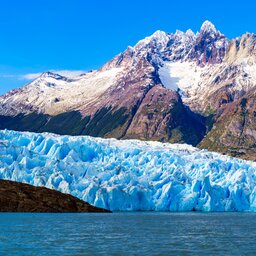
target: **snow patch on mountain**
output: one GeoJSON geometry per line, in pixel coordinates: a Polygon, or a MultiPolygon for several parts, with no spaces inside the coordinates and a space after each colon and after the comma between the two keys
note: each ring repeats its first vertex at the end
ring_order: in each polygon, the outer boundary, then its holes
{"type": "Polygon", "coordinates": [[[178,91],[179,87],[178,88],[179,77],[175,77],[175,76],[171,71],[169,64],[163,63],[165,64],[161,67],[159,69],[158,74],[159,72],[160,79],[162,83],[166,88],[174,91],[178,91]]]}
{"type": "Polygon", "coordinates": [[[184,98],[186,98],[196,96],[201,86],[201,74],[204,72],[205,68],[200,67],[195,64],[196,63],[190,62],[164,62],[164,65],[159,70],[160,79],[164,86],[169,89],[177,91],[178,90],[183,97],[184,98]]]}
{"type": "MultiPolygon", "coordinates": [[[[145,79],[146,77],[158,83],[160,79],[164,87],[174,91],[178,91],[186,104],[194,111],[204,113],[209,106],[214,110],[221,105],[222,99],[219,104],[214,97],[215,93],[222,94],[231,100],[240,94],[241,89],[246,92],[255,85],[256,77],[254,55],[255,36],[248,34],[232,42],[219,32],[211,22],[205,21],[199,33],[195,34],[190,30],[183,32],[178,30],[170,34],[159,30],[150,36],[140,41],[133,47],[128,47],[126,51],[118,55],[97,71],[90,72],[84,75],[70,78],[67,74],[57,74],[50,72],[46,72],[33,82],[22,88],[8,93],[0,98],[0,115],[9,116],[15,116],[19,114],[28,114],[34,112],[55,115],[75,110],[80,111],[83,115],[92,116],[99,110],[107,105],[115,108],[116,103],[120,106],[118,100],[125,92],[134,90],[134,94],[130,93],[127,97],[132,99],[134,95],[138,94],[134,85],[137,80],[144,86],[151,82],[145,79]],[[107,94],[110,90],[112,94],[107,94]]],[[[130,109],[130,101],[128,101],[121,106],[130,109]]]]}
{"type": "Polygon", "coordinates": [[[86,106],[86,104],[93,104],[98,98],[102,94],[113,85],[114,85],[118,75],[122,70],[122,68],[113,68],[110,70],[89,72],[84,75],[71,79],[65,77],[51,72],[45,72],[40,77],[29,84],[21,88],[1,97],[0,114],[3,115],[16,115],[20,113],[27,114],[34,111],[37,112],[52,115],[56,115],[65,112],[75,110],[81,106],[86,106]]]}
{"type": "Polygon", "coordinates": [[[165,144],[158,142],[145,142],[134,140],[120,141],[113,139],[103,139],[84,136],[77,137],[46,134],[24,133],[5,130],[0,132],[0,178],[23,182],[38,186],[43,186],[71,194],[94,205],[112,210],[132,211],[136,210],[161,211],[256,211],[256,163],[242,160],[194,148],[192,146],[175,144],[165,144]]]}
{"type": "Polygon", "coordinates": [[[184,103],[189,105],[191,108],[195,107],[199,109],[203,106],[200,102],[204,103],[206,105],[205,99],[210,95],[214,95],[215,92],[228,85],[229,85],[229,93],[234,95],[238,91],[248,91],[256,85],[256,66],[254,63],[250,63],[246,58],[240,64],[228,65],[225,63],[217,64],[213,65],[199,66],[194,62],[186,62],[178,61],[174,62],[166,61],[161,66],[158,71],[161,82],[167,88],[171,90],[178,91],[182,98],[184,103]],[[221,83],[218,81],[226,81],[225,83],[221,83]]]}
{"type": "Polygon", "coordinates": [[[52,71],[40,73],[39,72],[35,73],[31,73],[25,74],[19,77],[22,79],[28,80],[32,80],[36,79],[41,76],[44,75],[51,75],[49,74],[55,75],[59,75],[63,77],[70,78],[74,78],[85,74],[87,72],[80,70],[52,70],[52,71]]]}

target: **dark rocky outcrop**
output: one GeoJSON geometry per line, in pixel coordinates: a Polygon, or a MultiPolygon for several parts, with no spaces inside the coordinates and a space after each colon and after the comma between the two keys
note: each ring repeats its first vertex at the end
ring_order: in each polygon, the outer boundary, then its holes
{"type": "Polygon", "coordinates": [[[211,64],[221,63],[224,58],[226,53],[226,49],[228,49],[230,43],[228,39],[222,34],[218,31],[215,28],[210,22],[206,21],[202,26],[202,27],[198,35],[197,35],[195,43],[190,53],[189,54],[189,59],[197,61],[198,65],[203,66],[208,63],[211,64]]]}
{"type": "Polygon", "coordinates": [[[206,148],[213,151],[217,151],[222,153],[226,153],[233,156],[256,161],[256,134],[255,130],[256,124],[256,90],[254,89],[249,92],[239,99],[229,104],[218,111],[214,118],[214,124],[212,128],[207,135],[201,142],[199,145],[202,148],[206,148]]]}
{"type": "Polygon", "coordinates": [[[186,143],[196,146],[205,135],[205,127],[203,118],[192,113],[182,102],[178,94],[174,91],[168,90],[161,86],[154,86],[147,94],[143,100],[137,112],[134,116],[133,121],[124,138],[146,140],[144,139],[156,140],[164,142],[181,143],[186,143]]]}
{"type": "Polygon", "coordinates": [[[68,212],[109,212],[109,211],[99,208],[92,206],[89,204],[70,195],[66,194],[53,190],[42,187],[35,187],[27,184],[16,182],[4,180],[0,180],[0,212],[57,212],[61,213],[68,212]]]}

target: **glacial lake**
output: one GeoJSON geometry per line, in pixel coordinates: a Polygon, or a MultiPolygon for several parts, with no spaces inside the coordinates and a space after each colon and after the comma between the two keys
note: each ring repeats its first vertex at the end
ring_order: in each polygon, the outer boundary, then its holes
{"type": "Polygon", "coordinates": [[[240,255],[256,255],[256,214],[252,213],[148,213],[140,212],[138,213],[88,214],[83,213],[73,214],[45,214],[15,213],[0,213],[0,255],[121,255],[240,255]]]}

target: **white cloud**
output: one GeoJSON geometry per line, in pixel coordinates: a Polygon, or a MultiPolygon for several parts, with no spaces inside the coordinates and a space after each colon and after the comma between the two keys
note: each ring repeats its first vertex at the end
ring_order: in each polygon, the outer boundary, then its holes
{"type": "MultiPolygon", "coordinates": [[[[62,76],[64,76],[68,78],[73,78],[85,73],[85,71],[79,70],[50,70],[50,72],[56,73],[62,76]]],[[[30,73],[26,74],[22,75],[21,74],[20,79],[27,80],[33,80],[39,77],[42,73],[30,73]]]]}
{"type": "Polygon", "coordinates": [[[18,77],[12,74],[0,74],[0,77],[3,78],[13,78],[18,77]]]}
{"type": "Polygon", "coordinates": [[[70,78],[73,78],[81,75],[82,74],[86,73],[85,71],[79,70],[54,70],[50,72],[56,73],[63,76],[70,78]]]}
{"type": "Polygon", "coordinates": [[[23,80],[23,79],[26,80],[32,80],[37,78],[43,73],[30,73],[23,75],[19,76],[19,78],[23,80]]]}

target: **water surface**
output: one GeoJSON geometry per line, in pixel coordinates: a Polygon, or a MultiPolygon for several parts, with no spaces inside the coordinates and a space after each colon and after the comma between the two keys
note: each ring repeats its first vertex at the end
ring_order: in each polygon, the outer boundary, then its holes
{"type": "Polygon", "coordinates": [[[250,213],[124,213],[102,214],[34,214],[10,213],[0,213],[0,255],[200,255],[256,255],[256,214],[250,213]]]}

